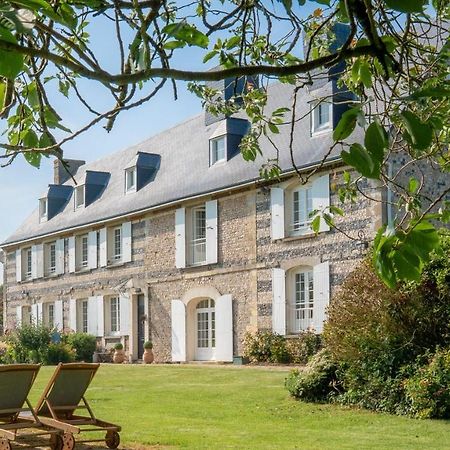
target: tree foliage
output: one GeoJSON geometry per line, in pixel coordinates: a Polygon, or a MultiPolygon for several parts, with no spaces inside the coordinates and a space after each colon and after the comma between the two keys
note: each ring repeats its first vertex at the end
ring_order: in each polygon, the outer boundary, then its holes
{"type": "MultiPolygon", "coordinates": [[[[448,113],[449,103],[448,61],[450,48],[447,27],[450,16],[448,1],[442,0],[310,0],[265,2],[256,0],[200,0],[192,2],[174,2],[157,0],[4,0],[0,7],[0,117],[5,123],[5,138],[0,144],[3,165],[10,164],[20,155],[37,168],[43,156],[63,157],[62,149],[65,143],[100,122],[108,130],[112,129],[117,115],[153,99],[166,83],[170,83],[177,98],[177,80],[191,81],[190,90],[200,97],[210,112],[232,114],[244,109],[251,122],[251,130],[241,143],[241,153],[245,160],[253,161],[260,156],[267,158],[260,170],[263,177],[273,179],[281,175],[278,157],[263,156],[258,142],[263,135],[271,141],[283,125],[292,128],[289,148],[276,151],[290,151],[294,168],[304,183],[312,176],[298,170],[295,163],[294,127],[310,117],[296,117],[297,95],[333,70],[340,89],[352,94],[346,101],[348,108],[333,132],[334,144],[315,171],[323,167],[335,146],[340,148],[343,161],[357,172],[356,178],[346,174],[346,185],[339,193],[342,201],[353,201],[357,192],[373,200],[362,188],[364,179],[373,179],[394,194],[384,202],[396,212],[388,227],[381,229],[375,240],[374,264],[385,283],[394,288],[398,279],[417,280],[431,250],[438,246],[433,221],[449,222],[450,218],[448,175],[450,169],[448,113]],[[260,75],[259,86],[224,102],[218,92],[203,83],[209,80],[260,75]],[[68,130],[63,112],[56,110],[53,101],[55,90],[86,108],[87,124],[78,130],[68,130]],[[275,78],[292,86],[292,104],[274,111],[267,111],[266,83],[275,78]],[[101,25],[108,33],[104,39],[110,39],[115,68],[90,40],[92,28],[101,25]],[[86,96],[84,82],[94,84],[110,96],[111,108],[100,112],[94,100],[86,96]],[[432,194],[427,189],[430,168],[448,183],[436,184],[432,194]],[[192,54],[192,70],[178,69],[180,55],[192,54]],[[348,24],[348,34],[343,43],[336,36],[337,23],[348,24]],[[351,138],[356,128],[363,130],[364,142],[351,138]],[[221,65],[217,70],[208,71],[208,64],[221,65]]],[[[334,227],[333,216],[343,213],[338,206],[313,213],[312,228],[317,231],[321,216],[334,227]]],[[[337,98],[322,97],[319,101],[343,102],[337,98]]]]}

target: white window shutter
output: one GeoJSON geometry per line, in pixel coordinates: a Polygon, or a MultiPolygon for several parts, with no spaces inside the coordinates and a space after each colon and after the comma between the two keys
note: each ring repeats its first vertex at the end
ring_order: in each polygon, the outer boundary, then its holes
{"type": "Polygon", "coordinates": [[[213,264],[218,262],[218,204],[217,200],[207,201],[205,205],[206,213],[206,262],[209,264],[213,264]]]}
{"type": "Polygon", "coordinates": [[[172,341],[172,362],[182,362],[186,361],[186,308],[184,303],[180,300],[172,300],[171,305],[172,341]]]}
{"type": "Polygon", "coordinates": [[[271,190],[271,234],[272,240],[281,239],[285,238],[285,228],[284,193],[284,189],[276,187],[272,187],[271,190]]]}
{"type": "Polygon", "coordinates": [[[65,270],[64,269],[64,239],[58,239],[56,242],[56,274],[59,275],[64,274],[65,270]]]}
{"type": "Polygon", "coordinates": [[[107,265],[107,236],[107,228],[104,228],[100,230],[100,257],[99,259],[100,263],[100,267],[106,267],[107,265]]]}
{"type": "Polygon", "coordinates": [[[329,269],[329,261],[314,266],[313,271],[314,294],[313,313],[313,322],[315,331],[319,333],[323,332],[323,325],[326,318],[326,309],[329,303],[330,290],[329,269]]]}
{"type": "MultiPolygon", "coordinates": [[[[329,173],[316,179],[312,184],[312,204],[313,210],[317,210],[329,213],[330,200],[330,196],[329,173]]],[[[323,218],[321,218],[319,232],[329,231],[330,228],[323,218]]]]}
{"type": "Polygon", "coordinates": [[[55,328],[59,330],[63,330],[64,329],[63,310],[63,301],[61,300],[56,300],[54,304],[54,322],[55,328]]]}
{"type": "Polygon", "coordinates": [[[104,336],[105,332],[104,315],[104,300],[103,296],[97,296],[97,330],[98,336],[104,336]]]}
{"type": "Polygon", "coordinates": [[[32,255],[31,256],[31,278],[34,279],[38,278],[38,252],[37,247],[38,246],[34,245],[31,248],[32,255]]]}
{"type": "Polygon", "coordinates": [[[22,325],[22,306],[17,306],[16,309],[16,326],[19,327],[22,325]]]}
{"type": "Polygon", "coordinates": [[[31,323],[35,325],[37,324],[38,312],[38,306],[37,304],[33,304],[32,306],[31,304],[31,323]]]}
{"type": "Polygon", "coordinates": [[[122,224],[122,262],[132,262],[132,222],[126,222],[122,224]]]}
{"type": "Polygon", "coordinates": [[[68,246],[69,266],[69,272],[73,274],[76,270],[76,255],[75,242],[75,238],[76,237],[73,236],[69,237],[68,246]]]}
{"type": "Polygon", "coordinates": [[[41,303],[37,303],[37,323],[39,324],[43,324],[43,304],[41,303]]]}
{"type": "Polygon", "coordinates": [[[20,249],[16,250],[16,280],[17,282],[21,282],[22,280],[22,251],[23,250],[20,249]]]}
{"type": "Polygon", "coordinates": [[[43,244],[38,244],[34,246],[33,245],[34,251],[35,265],[35,269],[33,278],[42,278],[44,275],[44,251],[43,244]]]}
{"type": "Polygon", "coordinates": [[[185,208],[178,208],[175,213],[175,228],[176,250],[176,268],[186,268],[186,229],[185,208]]]}
{"type": "Polygon", "coordinates": [[[94,336],[100,336],[98,333],[98,314],[97,310],[98,308],[98,304],[97,297],[89,297],[88,300],[88,333],[94,336]]]}
{"type": "Polygon", "coordinates": [[[69,328],[75,332],[78,332],[77,327],[77,300],[75,299],[70,299],[69,302],[69,328]]]}
{"type": "Polygon", "coordinates": [[[216,330],[216,352],[215,357],[217,361],[232,362],[233,360],[233,318],[232,295],[223,295],[217,299],[215,304],[216,330]]]}
{"type": "Polygon", "coordinates": [[[131,333],[129,331],[130,325],[130,303],[131,299],[130,299],[129,295],[121,295],[119,299],[120,305],[120,334],[123,336],[127,336],[131,333]]]}
{"type": "Polygon", "coordinates": [[[275,333],[282,335],[286,335],[286,289],[285,285],[286,283],[285,270],[278,268],[274,268],[272,271],[272,292],[273,296],[272,301],[272,328],[275,333]]]}
{"type": "Polygon", "coordinates": [[[97,233],[96,231],[92,231],[88,233],[88,268],[91,269],[96,269],[97,267],[97,233]]]}

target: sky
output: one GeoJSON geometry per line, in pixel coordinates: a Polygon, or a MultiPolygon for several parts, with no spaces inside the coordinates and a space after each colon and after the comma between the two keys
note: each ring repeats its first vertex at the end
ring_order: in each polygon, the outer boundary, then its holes
{"type": "MultiPolygon", "coordinates": [[[[108,133],[103,128],[104,123],[97,125],[74,140],[63,145],[64,157],[83,160],[90,162],[140,142],[155,134],[187,119],[201,112],[201,102],[197,97],[187,91],[186,84],[179,82],[178,87],[178,98],[176,102],[169,84],[152,100],[139,108],[126,111],[119,116],[112,131],[108,133]]],[[[0,243],[13,233],[38,205],[38,199],[45,192],[47,185],[53,181],[53,159],[43,158],[41,166],[38,170],[27,163],[20,155],[11,166],[0,168],[0,243]]],[[[107,68],[115,73],[118,57],[115,48],[111,43],[112,36],[108,34],[109,26],[100,22],[90,29],[92,46],[102,57],[107,68]]],[[[71,98],[68,100],[56,92],[50,96],[63,118],[67,119],[65,125],[74,130],[86,124],[88,120],[85,110],[71,98]]],[[[79,85],[87,97],[102,111],[113,106],[112,99],[104,95],[98,84],[81,81],[79,85]]],[[[174,67],[193,70],[206,69],[202,62],[203,50],[190,49],[186,52],[179,52],[180,56],[175,60],[174,67]]],[[[319,5],[310,3],[304,13],[310,12],[319,5]]],[[[0,285],[3,278],[3,267],[0,263],[0,285]]],[[[206,68],[211,68],[216,64],[212,60],[206,68]]],[[[0,133],[4,129],[0,120],[0,133]]]]}

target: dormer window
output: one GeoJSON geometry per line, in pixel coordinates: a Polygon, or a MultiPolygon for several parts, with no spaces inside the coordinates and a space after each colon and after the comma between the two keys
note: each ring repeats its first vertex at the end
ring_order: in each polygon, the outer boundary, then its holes
{"type": "Polygon", "coordinates": [[[137,191],[136,190],[136,178],[137,180],[136,173],[136,167],[132,167],[125,170],[125,187],[126,193],[133,192],[137,191]]]}
{"type": "Polygon", "coordinates": [[[210,164],[211,166],[215,164],[226,160],[226,156],[225,135],[217,138],[210,140],[210,164]]]}
{"type": "Polygon", "coordinates": [[[312,117],[312,135],[317,134],[331,130],[331,112],[332,104],[329,102],[323,102],[323,101],[313,106],[312,117]]]}
{"type": "Polygon", "coordinates": [[[39,202],[39,217],[41,222],[46,221],[48,216],[48,203],[47,198],[41,198],[39,202]]]}
{"type": "Polygon", "coordinates": [[[75,188],[75,206],[76,210],[78,208],[84,207],[85,203],[85,185],[80,185],[75,188]]]}

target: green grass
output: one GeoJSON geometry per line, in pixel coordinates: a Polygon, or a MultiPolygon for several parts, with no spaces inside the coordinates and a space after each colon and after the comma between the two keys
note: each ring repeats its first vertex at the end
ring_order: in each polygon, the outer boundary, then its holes
{"type": "MultiPolygon", "coordinates": [[[[87,395],[97,417],[123,425],[122,442],[128,444],[158,445],[197,449],[330,449],[439,449],[450,448],[450,423],[442,421],[421,421],[405,418],[342,408],[337,406],[308,404],[291,400],[283,387],[286,371],[246,368],[191,366],[157,366],[130,365],[114,366],[109,365],[101,367],[87,395]]],[[[41,370],[31,396],[34,403],[53,372],[53,368],[46,367],[41,370]]]]}

